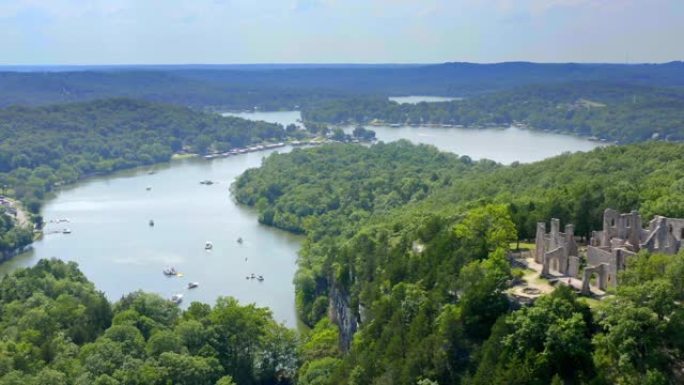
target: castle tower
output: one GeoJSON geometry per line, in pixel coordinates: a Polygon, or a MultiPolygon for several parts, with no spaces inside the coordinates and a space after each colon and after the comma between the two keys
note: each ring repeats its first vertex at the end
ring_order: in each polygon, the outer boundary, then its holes
{"type": "Polygon", "coordinates": [[[575,241],[574,230],[574,225],[568,223],[565,227],[565,243],[567,252],[567,256],[578,256],[578,247],[575,241]]]}
{"type": "Polygon", "coordinates": [[[639,251],[640,247],[641,240],[642,226],[642,221],[641,217],[636,210],[632,210],[629,217],[629,228],[628,239],[629,243],[634,247],[634,251],[639,251]]]}
{"type": "Polygon", "coordinates": [[[538,222],[537,227],[535,241],[535,253],[534,258],[536,263],[543,263],[543,260],[545,252],[545,244],[546,226],[546,222],[538,222]]]}
{"type": "Polygon", "coordinates": [[[559,237],[560,229],[560,220],[556,218],[552,218],[551,221],[551,227],[550,240],[548,249],[553,250],[560,246],[560,241],[559,237]]]}

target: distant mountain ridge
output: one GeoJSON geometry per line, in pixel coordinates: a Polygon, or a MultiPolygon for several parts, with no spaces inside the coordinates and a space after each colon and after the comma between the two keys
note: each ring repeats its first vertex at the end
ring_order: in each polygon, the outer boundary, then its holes
{"type": "Polygon", "coordinates": [[[210,65],[67,67],[65,72],[58,67],[0,67],[0,106],[15,104],[35,105],[86,100],[116,96],[132,97],[197,107],[218,106],[231,109],[278,109],[295,108],[313,100],[355,95],[389,96],[394,95],[419,95],[464,96],[528,85],[582,81],[604,81],[662,87],[684,87],[684,62],[674,62],[659,64],[600,64],[511,62],[487,64],[463,63],[427,64],[426,65],[364,64],[309,64],[210,65]]]}

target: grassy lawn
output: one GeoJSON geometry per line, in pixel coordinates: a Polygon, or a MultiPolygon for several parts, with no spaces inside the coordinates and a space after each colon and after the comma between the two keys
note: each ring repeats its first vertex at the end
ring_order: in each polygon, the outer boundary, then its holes
{"type": "Polygon", "coordinates": [[[535,274],[535,275],[531,277],[531,283],[532,283],[536,285],[544,285],[551,286],[550,282],[546,279],[539,276],[535,274]]]}
{"type": "Polygon", "coordinates": [[[591,309],[595,309],[599,307],[601,305],[601,301],[594,298],[584,297],[579,297],[576,299],[580,302],[587,304],[591,309]]]}
{"type": "MultiPolygon", "coordinates": [[[[519,246],[521,251],[530,250],[534,249],[535,248],[535,244],[534,243],[530,243],[520,242],[519,246]]],[[[515,242],[511,242],[509,245],[510,250],[516,251],[516,246],[519,245],[515,242]]]]}

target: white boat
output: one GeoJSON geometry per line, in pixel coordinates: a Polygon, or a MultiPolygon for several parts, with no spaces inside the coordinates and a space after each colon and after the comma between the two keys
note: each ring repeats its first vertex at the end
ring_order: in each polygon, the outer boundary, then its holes
{"type": "Polygon", "coordinates": [[[163,274],[169,276],[175,276],[178,274],[175,268],[174,267],[170,267],[163,270],[163,274]]]}
{"type": "Polygon", "coordinates": [[[62,233],[65,234],[71,234],[71,230],[68,228],[66,228],[62,230],[62,233]]]}
{"type": "Polygon", "coordinates": [[[209,250],[213,249],[213,243],[211,241],[207,241],[205,244],[205,250],[209,250]]]}
{"type": "Polygon", "coordinates": [[[176,303],[174,304],[179,304],[182,302],[183,296],[182,294],[175,294],[170,298],[171,302],[176,303]]]}

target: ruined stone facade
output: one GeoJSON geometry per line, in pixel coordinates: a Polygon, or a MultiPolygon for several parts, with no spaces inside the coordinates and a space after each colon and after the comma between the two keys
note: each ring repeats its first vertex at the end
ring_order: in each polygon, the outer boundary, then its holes
{"type": "Polygon", "coordinates": [[[537,224],[535,261],[543,265],[542,275],[549,275],[551,270],[556,271],[563,275],[568,275],[572,276],[577,274],[579,266],[579,262],[578,249],[574,234],[574,226],[570,224],[565,226],[565,232],[560,232],[560,220],[553,218],[551,221],[551,231],[546,234],[546,225],[543,221],[537,224]]]}
{"type": "MultiPolygon", "coordinates": [[[[586,253],[586,265],[582,274],[582,293],[590,294],[590,283],[592,276],[596,276],[598,288],[602,290],[616,286],[618,272],[627,268],[627,259],[643,249],[655,253],[674,254],[679,251],[684,237],[684,219],[669,218],[657,216],[650,221],[647,228],[643,228],[641,216],[635,211],[623,214],[611,209],[605,209],[603,217],[603,231],[593,231],[586,253]]],[[[551,219],[551,233],[545,233],[545,223],[538,223],[537,230],[535,261],[543,265],[542,275],[547,276],[553,271],[567,277],[578,278],[580,259],[578,255],[572,225],[566,225],[566,233],[559,233],[559,220],[551,219]]]]}

